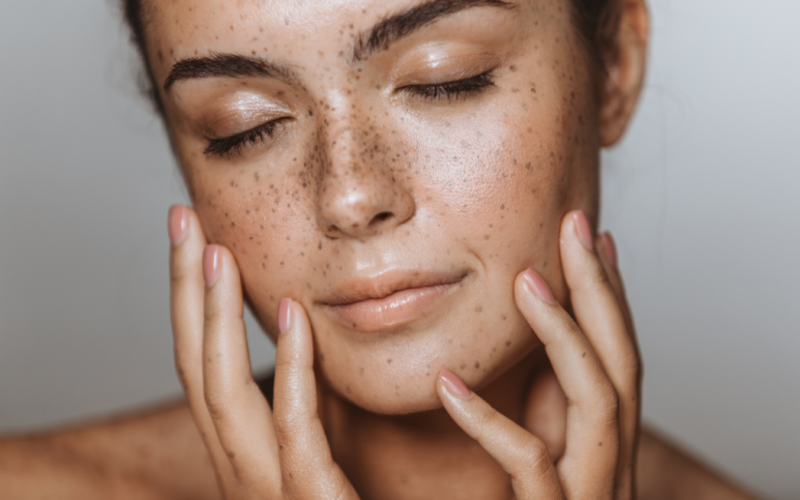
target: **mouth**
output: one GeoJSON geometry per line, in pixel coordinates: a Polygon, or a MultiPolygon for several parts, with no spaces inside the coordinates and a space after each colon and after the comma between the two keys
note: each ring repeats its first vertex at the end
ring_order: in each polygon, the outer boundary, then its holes
{"type": "Polygon", "coordinates": [[[404,271],[390,271],[371,278],[359,279],[348,282],[323,303],[336,320],[348,327],[363,332],[376,332],[406,325],[421,318],[434,309],[459,288],[467,273],[448,275],[434,272],[404,271]]]}

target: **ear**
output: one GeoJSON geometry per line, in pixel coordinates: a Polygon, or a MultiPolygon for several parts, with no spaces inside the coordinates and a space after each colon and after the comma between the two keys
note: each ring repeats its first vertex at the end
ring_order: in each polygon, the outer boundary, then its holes
{"type": "Polygon", "coordinates": [[[607,80],[602,91],[600,119],[600,127],[602,146],[607,147],[613,145],[621,138],[629,122],[641,91],[645,74],[649,31],[649,21],[647,9],[644,0],[620,0],[622,4],[618,26],[610,44],[603,55],[607,73],[607,80]]]}

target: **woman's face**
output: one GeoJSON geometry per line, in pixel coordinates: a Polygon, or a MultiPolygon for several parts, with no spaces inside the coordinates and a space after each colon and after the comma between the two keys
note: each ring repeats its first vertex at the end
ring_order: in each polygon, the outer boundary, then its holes
{"type": "Polygon", "coordinates": [[[529,266],[539,270],[562,301],[566,298],[557,238],[561,218],[569,209],[584,208],[594,219],[598,200],[598,107],[586,55],[572,27],[568,0],[360,0],[199,0],[149,3],[149,55],[166,110],[171,137],[208,240],[228,247],[237,259],[250,305],[269,332],[277,332],[278,301],[287,296],[305,306],[314,327],[318,368],[327,385],[353,403],[373,412],[399,414],[439,407],[433,381],[442,368],[454,369],[471,387],[482,388],[532,351],[539,343],[515,306],[512,284],[517,274],[529,266]]]}

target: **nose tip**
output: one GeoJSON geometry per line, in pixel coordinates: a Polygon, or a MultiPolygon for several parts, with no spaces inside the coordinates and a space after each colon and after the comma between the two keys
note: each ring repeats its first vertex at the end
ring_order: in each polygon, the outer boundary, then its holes
{"type": "Polygon", "coordinates": [[[415,209],[413,200],[408,192],[396,186],[388,186],[380,179],[371,179],[375,182],[360,181],[355,185],[343,190],[337,195],[331,192],[337,189],[329,187],[325,190],[334,196],[328,196],[321,211],[321,215],[325,221],[324,230],[329,237],[340,237],[345,236],[360,237],[374,235],[399,225],[411,218],[415,209]]]}

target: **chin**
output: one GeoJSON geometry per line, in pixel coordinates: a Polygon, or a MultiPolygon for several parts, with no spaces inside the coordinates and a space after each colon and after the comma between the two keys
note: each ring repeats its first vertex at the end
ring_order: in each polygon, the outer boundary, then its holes
{"type": "Polygon", "coordinates": [[[455,371],[472,390],[479,391],[500,378],[527,356],[539,343],[521,316],[502,320],[504,328],[445,328],[396,335],[374,340],[367,345],[351,345],[347,342],[327,342],[330,338],[324,333],[318,335],[317,372],[325,388],[332,391],[340,398],[368,412],[384,415],[398,416],[435,410],[442,407],[435,386],[438,375],[445,368],[455,371]]]}

